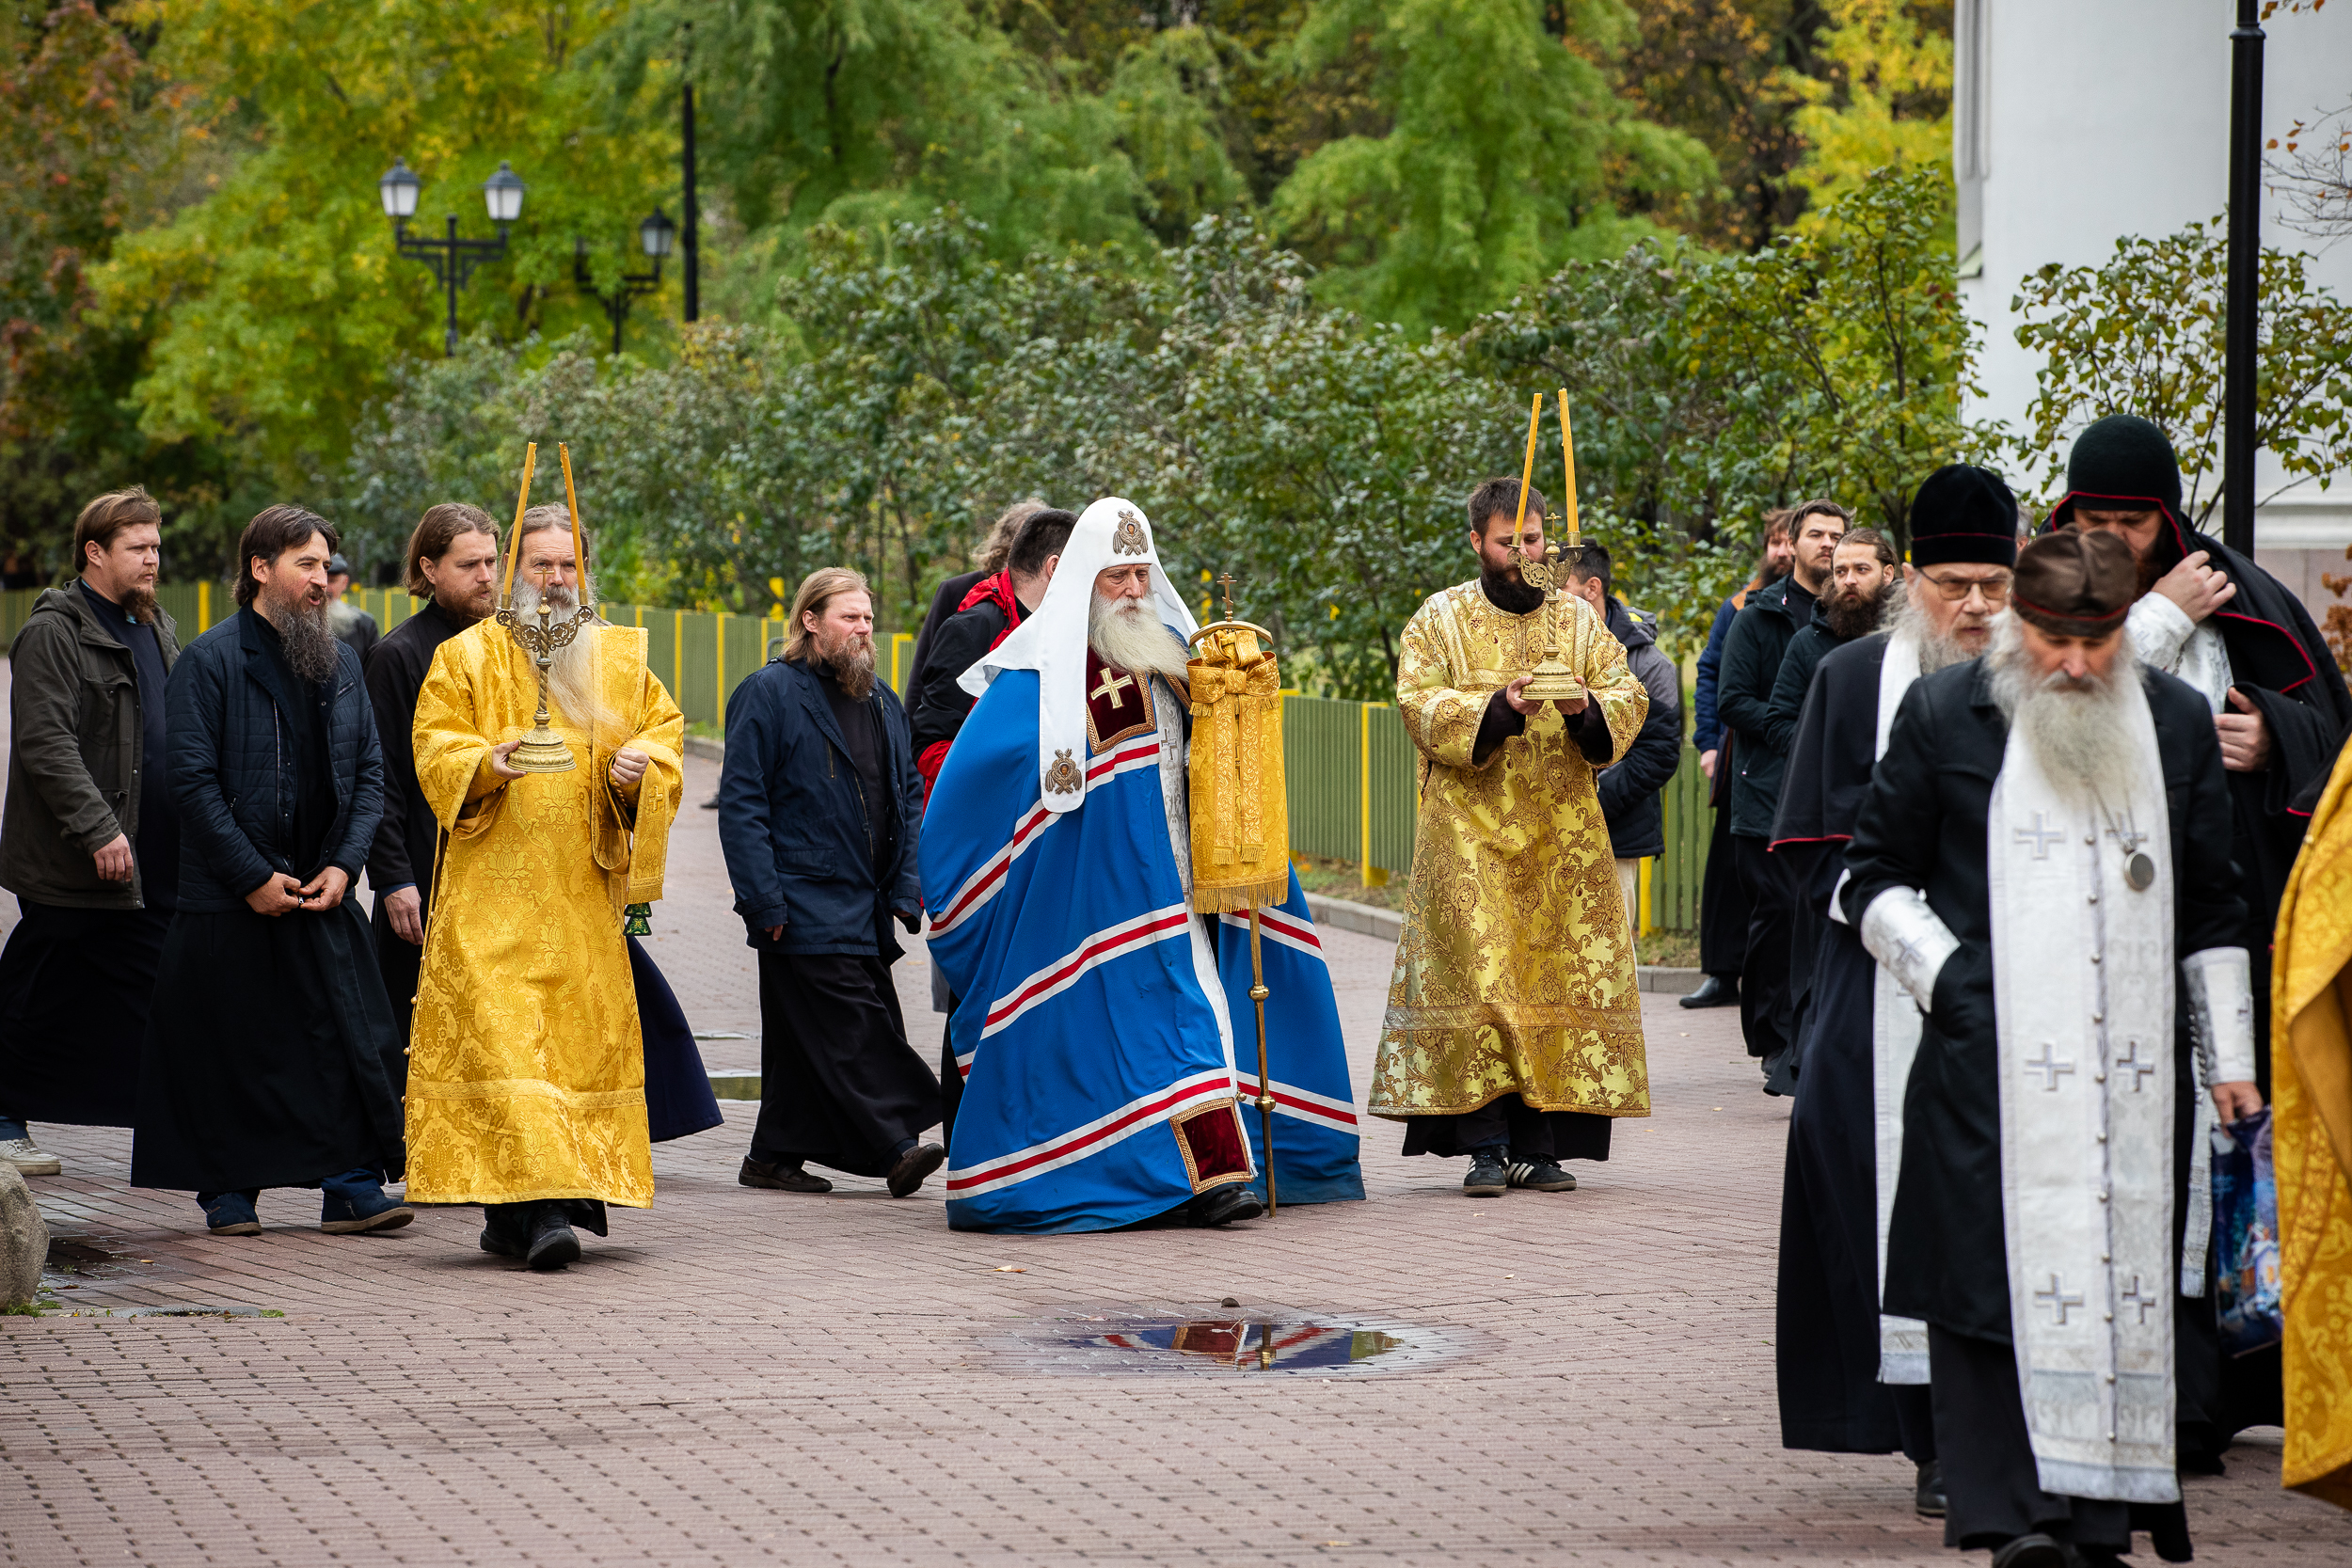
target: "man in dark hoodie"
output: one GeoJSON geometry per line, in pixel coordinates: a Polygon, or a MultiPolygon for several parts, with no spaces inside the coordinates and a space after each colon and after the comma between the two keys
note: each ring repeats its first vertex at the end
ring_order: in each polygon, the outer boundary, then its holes
{"type": "Polygon", "coordinates": [[[60,1163],[31,1139],[28,1119],[77,1125],[131,1125],[139,1054],[163,944],[177,900],[180,851],[178,813],[166,783],[166,675],[179,654],[173,621],[154,604],[160,556],[160,509],[137,486],[93,499],[78,516],[73,540],[79,580],[41,594],[13,645],[9,767],[0,837],[0,884],[16,893],[22,916],[0,958],[0,1157],[28,1175],[57,1174],[60,1163]]]}
{"type": "MultiPolygon", "coordinates": [[[[2315,799],[2352,721],[2352,698],[2320,631],[2296,597],[2248,558],[2189,527],[2184,514],[2178,460],[2166,433],[2148,420],[2120,413],[2095,421],[2079,436],[2068,460],[2067,491],[2052,510],[2049,527],[2114,532],[2131,546],[2138,571],[2137,594],[2125,626],[2142,663],[2185,680],[2203,696],[2214,713],[2233,808],[2231,854],[2242,876],[2247,915],[2241,939],[2251,959],[2258,1088],[2266,1101],[2271,1091],[2269,1037],[2271,942],[2280,903],[2315,799]]],[[[2218,1449],[2247,1425],[2276,1424],[2282,1418],[2279,1353],[2275,1348],[2221,1362],[2221,1386],[2209,1433],[2184,1426],[2184,1467],[2218,1468],[2218,1449]]]]}
{"type": "Polygon", "coordinates": [[[1736,866],[1754,907],[1740,988],[1742,1030],[1750,1055],[1764,1059],[1767,1080],[1778,1075],[1791,1037],[1788,1016],[1789,892],[1782,885],[1767,853],[1777,808],[1786,752],[1773,746],[1770,722],[1771,700],[1783,657],[1798,631],[1811,621],[1817,598],[1828,590],[1836,544],[1845,531],[1849,515],[1833,500],[1816,499],[1800,504],[1790,521],[1794,553],[1790,576],[1750,595],[1727,636],[1719,683],[1718,712],[1734,739],[1730,798],[1732,844],[1736,866]]]}
{"type": "Polygon", "coordinates": [[[1638,876],[1641,859],[1664,853],[1662,792],[1680,764],[1682,742],[1679,670],[1656,645],[1657,617],[1626,605],[1613,595],[1612,559],[1606,546],[1586,541],[1569,566],[1569,590],[1589,603],[1625,650],[1629,668],[1649,694],[1649,710],[1624,758],[1599,771],[1596,788],[1611,840],[1630,935],[1638,942],[1640,924],[1638,876]]]}

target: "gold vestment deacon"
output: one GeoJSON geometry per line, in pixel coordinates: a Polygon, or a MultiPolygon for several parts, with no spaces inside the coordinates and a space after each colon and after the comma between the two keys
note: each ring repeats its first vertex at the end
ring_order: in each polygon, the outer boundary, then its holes
{"type": "Polygon", "coordinates": [[[2280,908],[2273,975],[2273,1149],[2279,1211],[2285,1437],[2281,1482],[2352,1510],[2352,748],[2345,749],[2324,792],[2280,908]]]}
{"type": "MultiPolygon", "coordinates": [[[[1547,705],[1479,766],[1472,749],[1491,696],[1545,657],[1545,612],[1513,615],[1495,608],[1473,580],[1432,595],[1408,622],[1400,643],[1397,705],[1421,758],[1420,811],[1404,925],[1367,1110],[1390,1119],[1468,1113],[1516,1090],[1536,1111],[1646,1117],[1649,1102],[1635,964],[1595,774],[1556,707],[1547,705]]],[[[1560,657],[1607,721],[1611,761],[1622,757],[1645,721],[1649,700],[1619,644],[1582,600],[1569,595],[1552,613],[1564,623],[1560,657]]]]}
{"type": "Polygon", "coordinates": [[[520,737],[532,724],[538,680],[531,659],[502,627],[484,620],[440,646],[419,695],[413,738],[418,784],[447,836],[432,895],[412,1036],[406,1107],[410,1198],[434,1203],[503,1203],[576,1197],[646,1208],[653,1197],[641,1027],[621,920],[625,905],[660,899],[667,840],[682,792],[683,715],[645,663],[645,632],[630,626],[588,628],[602,719],[595,734],[550,700],[551,725],[579,761],[574,769],[501,782],[483,766],[492,745],[520,737]],[[628,745],[650,758],[632,806],[611,784],[611,758],[628,745]]]}
{"type": "Polygon", "coordinates": [[[1193,728],[1189,762],[1193,909],[1203,913],[1219,913],[1283,904],[1289,886],[1287,815],[1277,661],[1253,628],[1230,625],[1206,630],[1188,666],[1193,728]]]}

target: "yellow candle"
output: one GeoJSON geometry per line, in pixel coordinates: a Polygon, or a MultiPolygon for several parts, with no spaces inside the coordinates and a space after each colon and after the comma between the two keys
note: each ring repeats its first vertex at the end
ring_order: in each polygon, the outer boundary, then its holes
{"type": "Polygon", "coordinates": [[[564,475],[567,507],[575,547],[576,566],[581,586],[580,603],[585,604],[585,558],[571,467],[569,462],[567,444],[559,443],[559,456],[564,475]]]}
{"type": "Polygon", "coordinates": [[[1564,514],[1566,547],[1578,547],[1580,543],[1576,476],[1569,411],[1565,388],[1560,388],[1557,393],[1563,430],[1563,447],[1565,472],[1564,514]]]}
{"type": "Polygon", "coordinates": [[[520,525],[523,515],[529,505],[529,498],[535,463],[535,443],[527,443],[526,459],[514,528],[510,535],[509,554],[501,594],[501,606],[512,605],[512,587],[521,533],[520,525]]]}
{"type": "MultiPolygon", "coordinates": [[[[1513,532],[1513,543],[1519,542],[1523,535],[1523,524],[1532,477],[1533,456],[1537,437],[1541,410],[1541,398],[1539,393],[1534,397],[1523,464],[1522,482],[1518,496],[1518,513],[1513,532]]],[[[1480,525],[1483,531],[1485,525],[1483,518],[1480,525]]]]}

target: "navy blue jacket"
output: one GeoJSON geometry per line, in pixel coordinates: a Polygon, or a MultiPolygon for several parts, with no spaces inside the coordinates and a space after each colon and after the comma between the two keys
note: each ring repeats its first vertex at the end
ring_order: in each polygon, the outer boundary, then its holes
{"type": "Polygon", "coordinates": [[[887,933],[889,913],[921,909],[917,871],[923,789],[912,757],[908,719],[897,694],[879,681],[870,701],[881,705],[888,785],[898,803],[897,849],[878,877],[869,858],[866,811],[853,764],[820,679],[802,662],[769,663],[739,686],[727,704],[725,751],[719,795],[721,840],[736,901],[755,949],[791,954],[859,954],[896,958],[899,949],[887,933]],[[782,939],[771,945],[764,933],[784,927],[782,939]]]}
{"type": "Polygon", "coordinates": [[[168,783],[181,817],[182,849],[179,909],[199,913],[245,908],[245,896],[282,871],[307,881],[330,863],[358,879],[383,813],[383,764],[372,704],[362,681],[358,655],[339,641],[327,718],[327,743],[336,810],[319,865],[295,865],[290,860],[296,794],[294,761],[280,711],[292,701],[262,637],[257,614],[248,607],[193,641],[173,665],[167,688],[168,783]]]}
{"type": "Polygon", "coordinates": [[[1702,752],[1720,749],[1721,727],[1718,707],[1718,687],[1723,648],[1730,626],[1750,589],[1723,601],[1714,618],[1706,647],[1697,661],[1694,696],[1694,731],[1692,743],[1702,752]]]}

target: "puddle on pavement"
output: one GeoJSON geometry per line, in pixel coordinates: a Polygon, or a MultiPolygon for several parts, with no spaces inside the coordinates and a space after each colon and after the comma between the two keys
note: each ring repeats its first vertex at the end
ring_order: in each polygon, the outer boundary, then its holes
{"type": "Polygon", "coordinates": [[[1000,1358],[1000,1370],[1092,1375],[1183,1374],[1223,1377],[1354,1376],[1422,1370],[1468,1352],[1470,1337],[1460,1331],[1341,1314],[1227,1309],[1187,1313],[1070,1310],[1026,1323],[1012,1324],[983,1334],[981,1345],[1000,1358]]]}

